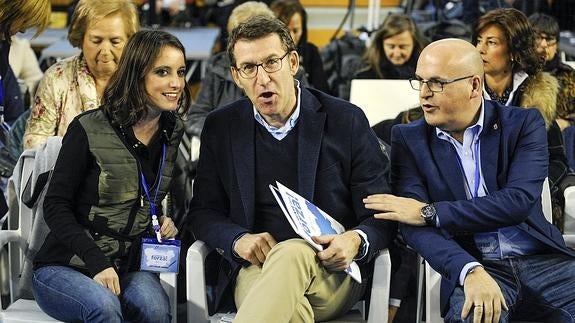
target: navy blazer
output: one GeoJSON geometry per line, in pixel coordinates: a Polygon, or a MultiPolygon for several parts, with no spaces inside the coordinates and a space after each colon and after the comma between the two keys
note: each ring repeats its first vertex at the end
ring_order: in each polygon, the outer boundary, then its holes
{"type": "MultiPolygon", "coordinates": [[[[363,274],[368,276],[375,254],[388,246],[389,241],[396,235],[394,223],[375,219],[372,211],[365,209],[362,199],[371,194],[391,191],[385,175],[388,164],[362,110],[346,101],[335,98],[319,91],[302,87],[300,115],[298,121],[298,155],[293,158],[298,164],[298,193],[328,213],[347,229],[357,228],[366,233],[370,244],[368,255],[359,263],[363,274]]],[[[196,239],[202,240],[221,254],[230,266],[227,270],[219,270],[228,277],[222,281],[220,277],[216,294],[217,305],[227,284],[234,279],[240,264],[233,256],[232,243],[240,234],[251,232],[254,227],[255,189],[255,120],[251,100],[244,98],[220,109],[215,110],[207,117],[201,138],[201,146],[190,216],[191,228],[196,239]]]]}
{"type": "Polygon", "coordinates": [[[542,185],[547,175],[548,162],[547,138],[543,119],[537,109],[529,109],[503,106],[493,101],[484,100],[484,123],[480,138],[480,154],[481,168],[488,192],[487,196],[468,200],[465,193],[464,178],[457,160],[455,149],[450,143],[437,137],[436,128],[428,125],[423,118],[410,124],[395,126],[392,131],[391,166],[391,182],[395,194],[435,204],[441,228],[403,225],[401,229],[407,243],[425,258],[435,270],[442,275],[441,294],[442,314],[446,311],[449,297],[457,285],[461,270],[467,263],[481,260],[474,257],[471,250],[467,250],[454,240],[459,234],[488,231],[503,227],[515,225],[546,245],[556,252],[574,256],[573,250],[567,248],[559,230],[545,219],[542,211],[541,200],[542,185]]]}

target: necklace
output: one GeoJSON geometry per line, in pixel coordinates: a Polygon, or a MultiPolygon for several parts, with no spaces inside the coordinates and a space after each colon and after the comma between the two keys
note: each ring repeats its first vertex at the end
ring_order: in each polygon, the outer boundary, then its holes
{"type": "Polygon", "coordinates": [[[513,84],[511,82],[511,85],[505,89],[502,95],[503,96],[499,96],[492,90],[486,85],[485,88],[491,99],[492,100],[496,101],[504,105],[506,105],[513,88],[513,84]]]}

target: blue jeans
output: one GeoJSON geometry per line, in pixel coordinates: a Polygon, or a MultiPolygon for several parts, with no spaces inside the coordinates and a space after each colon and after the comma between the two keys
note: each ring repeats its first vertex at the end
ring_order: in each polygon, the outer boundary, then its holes
{"type": "Polygon", "coordinates": [[[159,278],[156,274],[148,272],[132,272],[120,277],[121,296],[117,296],[91,278],[74,269],[63,266],[45,266],[34,271],[32,284],[34,296],[41,309],[55,319],[67,322],[100,322],[104,323],[132,321],[136,322],[167,323],[171,321],[169,298],[161,286],[159,278]]]}
{"type": "MultiPolygon", "coordinates": [[[[566,255],[552,254],[545,254],[482,262],[486,270],[499,285],[510,311],[502,311],[500,322],[506,323],[512,320],[522,320],[560,323],[575,322],[575,259],[566,255]]],[[[454,291],[450,298],[449,303],[450,308],[445,317],[445,322],[462,322],[461,313],[465,299],[463,289],[460,285],[454,291]]],[[[470,314],[464,322],[473,322],[473,308],[470,314]]]]}

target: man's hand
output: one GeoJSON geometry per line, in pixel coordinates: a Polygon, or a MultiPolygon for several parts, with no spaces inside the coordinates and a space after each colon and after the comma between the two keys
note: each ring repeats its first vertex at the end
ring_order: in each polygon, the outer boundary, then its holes
{"type": "Polygon", "coordinates": [[[364,204],[367,209],[384,212],[374,214],[374,217],[380,219],[395,221],[415,226],[423,226],[426,224],[420,213],[422,207],[426,205],[426,204],[411,198],[398,197],[390,194],[375,194],[363,199],[364,204]]]}
{"type": "Polygon", "coordinates": [[[483,267],[479,266],[474,269],[473,272],[467,274],[464,283],[465,300],[461,314],[462,320],[465,320],[469,314],[473,307],[474,323],[495,323],[499,322],[502,309],[508,310],[504,297],[497,282],[485,271],[483,267]]]}
{"type": "Polygon", "coordinates": [[[323,266],[329,271],[335,272],[336,271],[342,271],[349,267],[354,258],[357,254],[361,244],[361,239],[358,233],[354,231],[347,231],[341,234],[317,236],[311,238],[317,243],[323,245],[325,249],[317,253],[317,256],[323,266]]]}
{"type": "Polygon", "coordinates": [[[273,237],[269,233],[265,232],[264,233],[254,234],[250,234],[248,233],[244,235],[238,240],[236,242],[234,246],[234,251],[242,258],[248,261],[254,265],[260,266],[264,263],[268,253],[277,243],[273,237]]]}
{"type": "Polygon", "coordinates": [[[162,238],[169,239],[173,238],[178,234],[178,230],[176,226],[171,218],[164,215],[159,218],[160,227],[160,231],[162,238]]]}
{"type": "Polygon", "coordinates": [[[119,278],[116,272],[112,267],[109,267],[96,274],[93,278],[93,280],[105,287],[111,290],[114,295],[120,295],[121,289],[120,290],[119,278]]]}

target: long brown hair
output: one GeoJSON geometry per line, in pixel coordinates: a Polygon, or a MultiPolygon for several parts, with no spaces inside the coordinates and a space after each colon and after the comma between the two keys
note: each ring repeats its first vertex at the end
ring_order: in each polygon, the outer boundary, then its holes
{"type": "Polygon", "coordinates": [[[385,39],[392,37],[408,30],[411,35],[414,43],[413,51],[410,58],[405,64],[415,67],[420,53],[425,46],[425,42],[419,32],[413,20],[408,15],[402,14],[390,14],[385,20],[381,26],[376,32],[370,46],[366,51],[363,57],[364,63],[365,63],[375,70],[379,77],[384,78],[386,77],[381,69],[382,64],[387,64],[392,65],[385,54],[383,43],[385,39]]]}
{"type": "MultiPolygon", "coordinates": [[[[125,47],[117,69],[111,78],[104,92],[102,99],[103,109],[111,119],[114,125],[127,127],[131,126],[146,117],[150,103],[149,96],[146,91],[144,82],[145,76],[151,69],[163,47],[172,47],[180,50],[185,58],[185,49],[178,39],[170,33],[157,30],[144,30],[136,33],[131,37],[125,47]]],[[[185,115],[191,102],[191,93],[187,81],[176,113],[181,117],[185,115]]]]}

